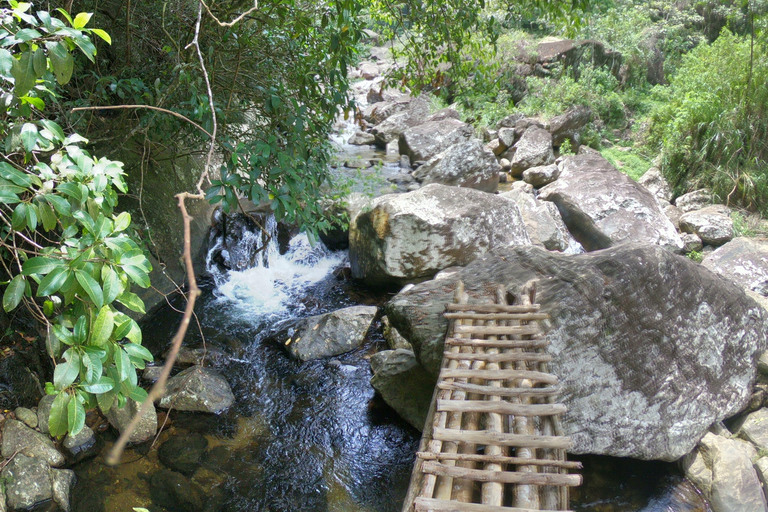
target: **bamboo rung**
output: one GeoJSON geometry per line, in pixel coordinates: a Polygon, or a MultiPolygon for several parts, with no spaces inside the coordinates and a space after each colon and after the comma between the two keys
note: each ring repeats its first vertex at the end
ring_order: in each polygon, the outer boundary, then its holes
{"type": "Polygon", "coordinates": [[[553,396],[559,394],[561,389],[557,387],[535,388],[501,388],[490,386],[456,382],[441,382],[437,385],[439,389],[455,391],[462,391],[489,396],[516,397],[529,396],[553,396]]]}
{"type": "Polygon", "coordinates": [[[468,346],[488,348],[543,348],[549,345],[549,341],[545,339],[515,340],[489,340],[473,338],[446,338],[445,343],[448,346],[468,346]]]}
{"type": "Polygon", "coordinates": [[[441,428],[434,428],[433,435],[433,439],[441,441],[463,442],[467,443],[489,445],[499,445],[521,447],[553,449],[564,449],[569,450],[572,446],[572,441],[570,437],[556,436],[549,436],[527,435],[504,433],[500,433],[485,431],[476,431],[441,428]]]}
{"type": "Polygon", "coordinates": [[[582,469],[582,463],[575,461],[544,459],[529,458],[476,454],[469,454],[457,453],[453,454],[445,453],[418,452],[417,456],[422,459],[427,460],[450,460],[493,463],[519,465],[550,467],[555,467],[567,469],[582,469]]]}
{"type": "Polygon", "coordinates": [[[508,352],[510,353],[495,354],[473,353],[447,353],[443,355],[447,359],[466,360],[470,361],[501,362],[529,361],[532,362],[551,362],[553,358],[548,354],[517,352],[508,352]]]}
{"type": "Polygon", "coordinates": [[[512,484],[533,485],[572,486],[579,486],[582,481],[582,476],[578,474],[536,473],[526,473],[498,471],[488,471],[455,466],[450,466],[431,461],[425,461],[423,465],[423,471],[440,476],[483,482],[495,482],[512,484]]]}
{"type": "Polygon", "coordinates": [[[538,334],[540,331],[537,324],[530,324],[532,325],[510,326],[485,326],[463,325],[454,325],[454,333],[459,334],[501,335],[505,335],[509,336],[514,335],[531,335],[538,334]]]}
{"type": "Polygon", "coordinates": [[[474,379],[497,380],[526,379],[536,382],[555,385],[558,384],[558,379],[553,375],[541,372],[521,370],[483,370],[461,369],[453,369],[443,368],[440,374],[440,379],[455,378],[469,378],[474,379]]]}
{"type": "MultiPolygon", "coordinates": [[[[419,512],[426,512],[430,511],[437,512],[558,512],[535,509],[474,504],[420,497],[415,499],[415,510],[419,512]]],[[[570,510],[562,512],[574,512],[570,510]]]]}
{"type": "Polygon", "coordinates": [[[447,305],[447,311],[467,311],[483,313],[507,312],[510,313],[529,313],[538,312],[540,309],[540,305],[536,304],[528,305],[514,305],[492,304],[462,304],[452,303],[447,305]]]}
{"type": "Polygon", "coordinates": [[[567,410],[566,406],[561,404],[517,404],[501,401],[473,400],[437,400],[437,410],[445,412],[470,412],[503,414],[519,416],[551,416],[560,414],[564,414],[567,410]]]}
{"type": "Polygon", "coordinates": [[[452,312],[451,312],[447,313],[444,313],[445,318],[450,319],[486,320],[513,320],[526,321],[545,320],[549,318],[548,313],[509,313],[505,312],[491,313],[452,312]]]}

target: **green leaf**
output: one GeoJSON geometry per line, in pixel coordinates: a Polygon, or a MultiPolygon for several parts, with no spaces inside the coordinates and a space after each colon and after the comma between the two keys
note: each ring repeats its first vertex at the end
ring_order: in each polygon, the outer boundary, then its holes
{"type": "Polygon", "coordinates": [[[121,284],[115,271],[110,265],[104,265],[102,268],[102,274],[101,276],[103,284],[104,300],[104,304],[111,304],[120,293],[121,284]]]}
{"type": "Polygon", "coordinates": [[[22,230],[26,223],[26,216],[27,212],[26,203],[21,203],[16,206],[12,215],[12,225],[13,229],[18,230],[22,230]]]}
{"type": "Polygon", "coordinates": [[[57,390],[62,390],[68,388],[75,380],[79,374],[79,364],[76,365],[68,361],[66,361],[56,365],[54,372],[53,382],[57,390]]]}
{"type": "Polygon", "coordinates": [[[26,215],[27,221],[27,225],[30,231],[35,231],[37,227],[37,208],[34,204],[26,203],[26,207],[27,211],[26,215]]]}
{"type": "Polygon", "coordinates": [[[38,200],[38,207],[40,212],[40,216],[42,221],[44,230],[47,232],[51,231],[56,228],[57,224],[57,218],[52,208],[48,202],[44,200],[38,200]]]}
{"type": "Polygon", "coordinates": [[[65,135],[61,126],[54,122],[50,120],[46,119],[41,119],[39,122],[55,136],[57,141],[61,142],[65,140],[65,135]]]}
{"type": "Polygon", "coordinates": [[[16,275],[10,282],[5,291],[3,297],[3,308],[7,313],[16,308],[22,299],[26,288],[26,281],[22,275],[16,275]]]}
{"type": "Polygon", "coordinates": [[[83,360],[89,359],[92,370],[93,378],[86,380],[90,383],[95,381],[102,375],[103,371],[103,363],[101,359],[98,354],[87,352],[83,360]]]}
{"type": "Polygon", "coordinates": [[[102,346],[108,342],[112,333],[114,325],[114,319],[113,314],[109,306],[103,306],[100,310],[96,319],[93,324],[91,331],[90,345],[102,346]]]}
{"type": "Polygon", "coordinates": [[[117,232],[123,231],[128,228],[131,222],[131,215],[127,212],[121,212],[114,220],[114,231],[117,232]]]}
{"type": "Polygon", "coordinates": [[[38,129],[36,125],[32,123],[26,123],[22,126],[21,133],[21,137],[24,148],[27,152],[32,152],[37,144],[38,136],[38,129]]]}
{"type": "Polygon", "coordinates": [[[75,435],[81,431],[85,423],[85,410],[83,406],[77,398],[73,397],[69,402],[67,407],[68,411],[67,420],[68,418],[68,429],[70,435],[75,435]]]}
{"type": "Polygon", "coordinates": [[[13,64],[14,59],[12,55],[9,50],[2,48],[4,49],[0,49],[0,74],[4,75],[8,75],[11,71],[13,64]]]}
{"type": "Polygon", "coordinates": [[[137,386],[133,388],[133,389],[129,395],[129,397],[141,405],[148,397],[148,393],[142,388],[137,386]]]}
{"type": "Polygon", "coordinates": [[[92,217],[86,212],[82,210],[78,210],[71,215],[86,227],[89,232],[95,235],[98,234],[95,223],[92,217]]]}
{"type": "Polygon", "coordinates": [[[97,395],[109,392],[114,388],[115,384],[113,380],[106,376],[102,376],[99,380],[92,384],[81,384],[80,387],[86,391],[97,395]]]}
{"type": "Polygon", "coordinates": [[[73,37],[74,43],[79,47],[81,51],[91,62],[95,62],[94,57],[96,54],[96,49],[92,42],[87,37],[83,36],[73,37]]]}
{"type": "Polygon", "coordinates": [[[22,187],[27,188],[31,187],[33,185],[42,186],[42,183],[38,177],[30,174],[28,174],[15,168],[11,165],[5,162],[0,162],[0,176],[22,187]]]}
{"type": "Polygon", "coordinates": [[[75,272],[75,276],[78,282],[83,288],[92,301],[98,308],[102,308],[104,301],[103,292],[96,280],[83,270],[77,269],[75,272]]]}
{"type": "Polygon", "coordinates": [[[134,368],[130,361],[128,354],[121,348],[117,348],[114,358],[115,365],[119,375],[120,382],[124,381],[130,378],[130,372],[135,372],[134,368]]]}
{"type": "Polygon", "coordinates": [[[64,261],[47,257],[33,257],[24,262],[22,266],[22,274],[26,276],[37,274],[43,275],[47,274],[56,268],[66,266],[64,261]]]}
{"type": "Polygon", "coordinates": [[[54,42],[48,41],[45,44],[54,74],[58,83],[61,85],[68,83],[71,78],[74,67],[74,59],[62,42],[54,42]]]}
{"type": "Polygon", "coordinates": [[[45,109],[45,103],[41,98],[26,96],[24,96],[19,99],[24,103],[30,104],[41,111],[45,109]]]}
{"type": "Polygon", "coordinates": [[[86,26],[88,22],[92,17],[92,13],[87,13],[83,12],[77,14],[74,19],[72,24],[73,28],[77,29],[81,29],[86,26]]]}
{"type": "Polygon", "coordinates": [[[92,29],[89,31],[102,39],[106,42],[111,45],[112,41],[111,38],[107,32],[101,29],[92,29]]]}
{"type": "Polygon", "coordinates": [[[17,97],[25,96],[31,89],[35,85],[36,79],[33,60],[31,51],[23,52],[18,60],[14,59],[12,64],[11,73],[15,81],[14,90],[14,95],[17,97]]]}
{"type": "Polygon", "coordinates": [[[134,293],[126,291],[118,297],[117,301],[132,311],[142,314],[146,314],[144,303],[140,297],[134,293]]]}
{"type": "Polygon", "coordinates": [[[60,354],[62,348],[61,343],[56,335],[56,333],[51,324],[48,324],[47,328],[46,337],[46,350],[50,358],[58,358],[60,354]]]}
{"type": "Polygon", "coordinates": [[[61,8],[57,8],[56,10],[69,22],[71,26],[74,26],[74,23],[71,17],[67,11],[61,8]]]}
{"type": "Polygon", "coordinates": [[[0,189],[0,203],[11,205],[19,202],[20,200],[18,196],[14,193],[7,190],[0,189]]]}
{"type": "Polygon", "coordinates": [[[39,78],[43,76],[47,70],[47,60],[45,52],[42,48],[38,48],[33,55],[33,67],[36,77],[39,78]]]}
{"type": "Polygon", "coordinates": [[[74,337],[70,331],[61,325],[55,324],[52,328],[53,334],[62,342],[66,344],[72,346],[75,342],[74,337]]]}
{"type": "Polygon", "coordinates": [[[49,296],[57,292],[65,283],[71,272],[68,268],[59,267],[54,269],[44,278],[43,278],[38,287],[37,294],[38,297],[49,296]]]}
{"type": "Polygon", "coordinates": [[[79,317],[75,324],[73,334],[74,332],[74,339],[75,343],[80,344],[84,344],[87,338],[87,320],[85,315],[79,317]]]}
{"type": "Polygon", "coordinates": [[[121,265],[121,267],[134,283],[143,288],[148,288],[150,285],[150,280],[148,275],[143,269],[136,266],[130,265],[121,265]]]}
{"type": "Polygon", "coordinates": [[[49,419],[49,432],[52,437],[57,437],[65,435],[67,433],[68,423],[68,406],[71,396],[67,393],[59,393],[54,400],[51,409],[49,419]]]}
{"type": "Polygon", "coordinates": [[[54,208],[59,215],[67,216],[71,216],[71,207],[69,201],[62,197],[52,194],[45,194],[43,198],[52,204],[54,208]]]}
{"type": "Polygon", "coordinates": [[[128,343],[123,346],[124,350],[130,355],[147,361],[154,361],[153,357],[150,351],[144,347],[140,345],[133,343],[128,343]]]}
{"type": "Polygon", "coordinates": [[[70,182],[66,182],[57,185],[56,190],[73,199],[79,203],[82,203],[83,197],[81,191],[79,187],[76,183],[70,182]]]}
{"type": "Polygon", "coordinates": [[[35,29],[27,28],[28,29],[23,29],[19,31],[15,34],[15,39],[22,42],[25,42],[42,37],[41,33],[35,29]]]}

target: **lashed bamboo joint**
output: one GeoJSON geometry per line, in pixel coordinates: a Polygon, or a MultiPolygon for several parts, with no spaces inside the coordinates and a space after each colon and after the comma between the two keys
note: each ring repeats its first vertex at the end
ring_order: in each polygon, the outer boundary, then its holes
{"type": "Polygon", "coordinates": [[[496,304],[468,304],[461,281],[456,288],[455,303],[448,305],[445,316],[451,322],[445,342],[443,364],[424,431],[403,512],[501,512],[568,511],[568,488],[581,484],[581,476],[567,471],[581,468],[580,463],[566,461],[566,450],[571,447],[571,439],[563,435],[561,418],[567,408],[553,400],[559,391],[557,377],[548,373],[547,364],[553,358],[545,352],[548,343],[542,334],[538,322],[549,318],[535,302],[535,288],[532,283],[526,286],[518,304],[507,305],[505,289],[497,290],[496,304]]]}

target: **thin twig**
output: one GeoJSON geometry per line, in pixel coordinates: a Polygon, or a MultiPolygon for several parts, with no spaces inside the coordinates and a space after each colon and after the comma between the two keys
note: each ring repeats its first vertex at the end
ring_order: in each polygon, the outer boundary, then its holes
{"type": "Polygon", "coordinates": [[[258,0],[254,0],[254,6],[240,15],[231,22],[221,22],[211,11],[207,4],[202,0],[200,2],[207,12],[214,20],[219,26],[223,27],[228,28],[233,26],[239,22],[245,17],[258,9],[258,0]]]}
{"type": "Polygon", "coordinates": [[[201,126],[183,115],[173,111],[158,107],[146,105],[119,105],[115,106],[103,106],[81,107],[73,108],[71,112],[81,111],[96,110],[132,109],[146,109],[158,111],[172,115],[188,122],[206,134],[209,138],[214,139],[214,135],[210,133],[201,126]]]}

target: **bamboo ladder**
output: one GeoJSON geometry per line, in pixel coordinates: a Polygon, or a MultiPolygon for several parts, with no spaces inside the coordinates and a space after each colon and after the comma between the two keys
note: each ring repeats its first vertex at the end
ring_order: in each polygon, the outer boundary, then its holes
{"type": "Polygon", "coordinates": [[[566,461],[566,452],[572,441],[563,435],[561,417],[566,411],[565,405],[555,403],[558,379],[547,372],[547,364],[552,357],[544,352],[548,342],[542,335],[537,321],[549,318],[535,302],[535,284],[527,283],[517,304],[508,305],[504,288],[497,288],[495,304],[469,305],[463,282],[458,282],[453,304],[448,305],[445,315],[450,321],[449,334],[446,338],[442,366],[402,512],[518,512],[567,510],[569,505],[568,487],[581,484],[581,476],[567,471],[581,468],[580,463],[566,461]]]}

